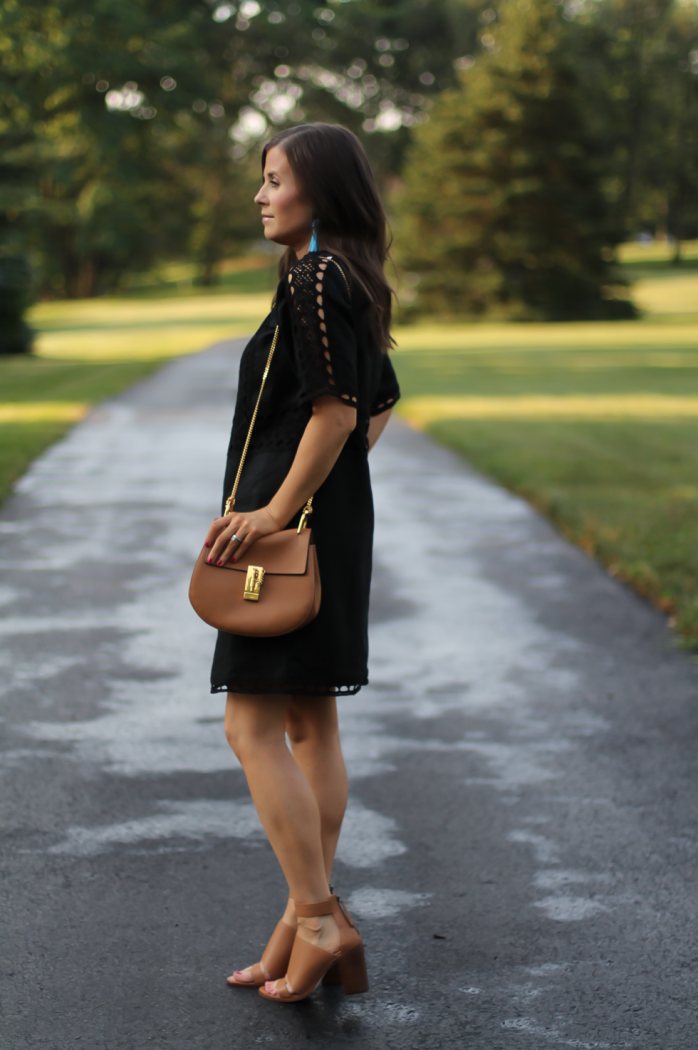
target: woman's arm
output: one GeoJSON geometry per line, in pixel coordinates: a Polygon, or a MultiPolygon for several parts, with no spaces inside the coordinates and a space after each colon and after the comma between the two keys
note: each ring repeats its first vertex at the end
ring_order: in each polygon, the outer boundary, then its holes
{"type": "Polygon", "coordinates": [[[379,415],[375,415],[370,418],[368,433],[368,445],[369,453],[381,435],[392,413],[392,408],[382,411],[379,415]]]}
{"type": "Polygon", "coordinates": [[[282,529],[325,481],[336,462],[349,436],[356,427],[357,409],[330,395],[323,395],[312,402],[313,413],[305,430],[289,473],[267,508],[282,529]]]}
{"type": "Polygon", "coordinates": [[[288,475],[268,505],[258,510],[231,514],[214,520],[208,531],[205,544],[212,549],[207,560],[214,564],[223,564],[229,560],[237,560],[257,538],[282,530],[326,479],[337,460],[346,440],[355,428],[357,419],[356,409],[330,395],[324,395],[312,401],[312,415],[306,427],[288,475]],[[243,541],[239,544],[232,540],[233,533],[243,541]]]}

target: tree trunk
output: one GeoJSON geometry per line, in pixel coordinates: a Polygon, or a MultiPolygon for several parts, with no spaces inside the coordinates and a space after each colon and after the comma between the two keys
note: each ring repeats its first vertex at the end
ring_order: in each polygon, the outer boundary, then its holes
{"type": "MultiPolygon", "coordinates": [[[[206,192],[206,200],[208,207],[208,219],[205,236],[200,246],[201,273],[199,281],[203,286],[212,286],[216,281],[215,267],[221,256],[223,242],[222,231],[225,213],[223,193],[223,182],[225,175],[225,170],[212,176],[206,192]]],[[[227,157],[220,158],[217,167],[221,167],[220,161],[227,162],[227,157]]]]}
{"type": "Polygon", "coordinates": [[[208,238],[206,246],[206,255],[204,259],[200,279],[200,285],[207,287],[212,286],[215,282],[215,265],[218,260],[217,255],[212,249],[213,247],[212,241],[216,241],[213,235],[208,238]]]}
{"type": "Polygon", "coordinates": [[[628,133],[626,139],[628,153],[625,174],[625,183],[621,199],[621,207],[622,223],[627,235],[630,223],[632,202],[634,194],[642,134],[644,126],[645,93],[643,51],[645,40],[645,18],[639,2],[632,5],[634,12],[631,38],[634,49],[632,57],[632,74],[633,80],[628,109],[628,133]]]}
{"type": "Polygon", "coordinates": [[[76,276],[76,298],[90,298],[96,296],[98,272],[98,265],[96,253],[92,252],[87,256],[80,259],[78,266],[78,272],[76,276]]]}
{"type": "Polygon", "coordinates": [[[691,74],[684,74],[684,90],[682,94],[682,105],[679,116],[677,132],[677,149],[675,190],[674,194],[672,232],[675,239],[675,248],[672,260],[672,265],[677,266],[681,264],[681,240],[685,233],[684,217],[690,194],[688,167],[688,143],[691,131],[693,85],[690,79],[691,74]]]}

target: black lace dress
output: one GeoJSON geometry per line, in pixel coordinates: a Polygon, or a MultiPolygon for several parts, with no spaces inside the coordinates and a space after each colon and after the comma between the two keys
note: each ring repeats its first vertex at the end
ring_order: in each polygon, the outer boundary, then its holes
{"type": "Polygon", "coordinates": [[[299,630],[280,637],[250,638],[219,632],[211,675],[211,692],[308,695],[355,694],[367,681],[368,633],[367,628],[373,540],[373,505],[367,455],[367,434],[370,417],[388,409],[399,399],[399,388],[389,357],[377,350],[370,329],[367,297],[357,285],[348,286],[345,273],[327,252],[312,252],[303,257],[279,283],[273,309],[245,349],[241,361],[238,391],[224,485],[224,499],[231,492],[276,325],[281,329],[240,483],[235,510],[254,510],[270,502],[289,471],[312,410],[312,399],[329,394],[357,407],[357,424],[324,484],[315,493],[311,523],[316,544],[322,584],[321,608],[315,620],[299,630]]]}

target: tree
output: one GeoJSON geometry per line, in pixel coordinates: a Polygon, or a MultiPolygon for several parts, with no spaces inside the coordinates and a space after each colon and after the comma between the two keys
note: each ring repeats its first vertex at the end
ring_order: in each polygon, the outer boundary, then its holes
{"type": "Polygon", "coordinates": [[[582,77],[592,133],[611,160],[605,189],[628,239],[643,230],[674,237],[676,242],[675,261],[679,260],[681,239],[698,235],[698,142],[696,120],[698,113],[698,9],[695,4],[666,0],[602,0],[585,6],[575,21],[576,32],[571,36],[575,64],[582,77]]]}
{"type": "Polygon", "coordinates": [[[560,8],[551,0],[505,0],[497,22],[492,19],[480,36],[483,52],[462,76],[460,88],[443,93],[428,123],[417,129],[405,169],[404,188],[397,198],[400,261],[421,278],[414,307],[450,314],[497,312],[510,316],[561,319],[628,316],[633,312],[629,302],[614,298],[613,250],[623,232],[613,218],[602,188],[606,173],[602,152],[590,133],[583,109],[579,80],[571,62],[560,8]]]}
{"type": "Polygon", "coordinates": [[[665,20],[661,53],[657,58],[653,89],[648,100],[648,119],[641,147],[636,192],[638,207],[630,210],[629,219],[636,229],[641,226],[655,228],[662,227],[675,242],[674,263],[680,263],[681,241],[698,235],[698,76],[698,9],[693,5],[675,4],[670,10],[665,20]]]}
{"type": "Polygon", "coordinates": [[[2,238],[28,248],[54,295],[88,296],[116,281],[122,269],[145,267],[175,232],[181,241],[188,227],[181,220],[181,197],[178,186],[165,176],[162,148],[156,143],[150,122],[157,109],[146,104],[146,91],[154,92],[160,85],[150,64],[148,21],[155,21],[161,45],[172,50],[187,34],[175,18],[164,19],[165,25],[157,26],[157,16],[174,5],[164,0],[159,5],[130,0],[118,4],[109,0],[95,7],[96,14],[84,14],[84,6],[72,0],[35,4],[5,0],[2,8],[0,122],[4,146],[0,188],[4,200],[2,238]],[[109,66],[112,90],[101,69],[109,66]],[[136,69],[141,85],[128,78],[136,69]]]}
{"type": "Polygon", "coordinates": [[[158,257],[189,255],[199,262],[203,281],[212,281],[216,262],[253,234],[249,219],[249,160],[272,127],[325,118],[349,124],[366,138],[375,163],[386,176],[398,171],[410,126],[426,117],[431,96],[454,81],[453,59],[475,38],[476,14],[461,0],[386,0],[381,6],[367,0],[317,6],[317,0],[303,0],[280,7],[275,1],[102,0],[86,9],[83,0],[0,0],[0,129],[4,155],[0,170],[0,236],[21,251],[29,251],[42,276],[43,290],[55,295],[89,296],[117,285],[124,271],[146,268],[158,257]]]}

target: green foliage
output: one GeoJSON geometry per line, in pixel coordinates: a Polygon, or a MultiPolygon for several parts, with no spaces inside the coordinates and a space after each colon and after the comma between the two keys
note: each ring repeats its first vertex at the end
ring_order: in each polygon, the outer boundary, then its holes
{"type": "Polygon", "coordinates": [[[488,49],[463,76],[461,88],[443,94],[426,125],[417,130],[404,175],[405,187],[398,200],[400,260],[420,277],[416,308],[453,315],[493,311],[521,317],[560,319],[629,316],[630,304],[611,300],[609,286],[616,280],[610,262],[612,247],[621,237],[602,192],[603,160],[586,124],[578,76],[570,63],[560,8],[550,0],[508,0],[501,10],[501,22],[491,26],[484,42],[488,49]]]}
{"type": "Polygon", "coordinates": [[[117,289],[127,277],[171,259],[193,259],[200,284],[217,281],[219,260],[246,251],[261,232],[251,200],[258,179],[259,143],[277,128],[313,119],[344,123],[361,135],[380,181],[388,188],[400,173],[413,130],[419,132],[407,179],[415,214],[400,215],[411,270],[426,271],[420,294],[425,307],[450,311],[490,309],[533,316],[597,316],[629,308],[598,293],[617,281],[599,250],[642,228],[685,238],[698,232],[698,12],[695,4],[674,0],[534,0],[529,8],[508,0],[495,10],[486,0],[358,0],[277,4],[274,0],[102,0],[86,7],[82,0],[0,0],[0,238],[4,255],[29,255],[43,296],[89,296],[117,289]],[[425,156],[432,147],[454,165],[443,185],[443,203],[428,207],[430,185],[440,185],[441,161],[425,156]],[[445,248],[449,266],[428,258],[431,240],[445,248]]]}
{"type": "Polygon", "coordinates": [[[673,0],[606,0],[588,5],[570,42],[575,52],[575,62],[584,77],[587,110],[594,134],[612,160],[606,189],[627,237],[643,230],[676,238],[676,258],[678,262],[681,240],[698,236],[698,15],[697,5],[673,0]]]}
{"type": "Polygon", "coordinates": [[[167,151],[156,150],[149,119],[152,107],[141,106],[129,111],[105,110],[106,75],[118,85],[137,77],[145,91],[154,91],[159,79],[150,65],[147,43],[172,52],[186,41],[185,27],[176,21],[159,25],[172,3],[148,4],[132,0],[116,3],[106,0],[89,13],[73,0],[35,4],[5,0],[2,11],[2,84],[0,116],[4,147],[0,183],[4,206],[3,236],[10,244],[18,240],[31,251],[43,275],[46,290],[71,297],[91,295],[115,282],[123,269],[145,266],[155,255],[186,234],[179,189],[166,170],[167,151]]]}
{"type": "Polygon", "coordinates": [[[202,283],[212,282],[219,258],[235,254],[261,230],[251,200],[259,177],[257,144],[274,127],[309,119],[341,121],[368,135],[377,166],[389,174],[399,165],[409,125],[423,118],[431,95],[454,81],[453,59],[475,40],[476,13],[458,0],[428,0],[408,6],[393,0],[379,6],[368,0],[325,7],[303,0],[281,9],[273,0],[193,3],[189,0],[104,0],[87,6],[80,0],[0,0],[0,236],[9,251],[30,251],[46,295],[86,297],[118,287],[126,272],[141,271],[166,258],[191,257],[198,263],[202,283]],[[371,135],[372,126],[394,128],[389,146],[384,135],[371,135]]]}

